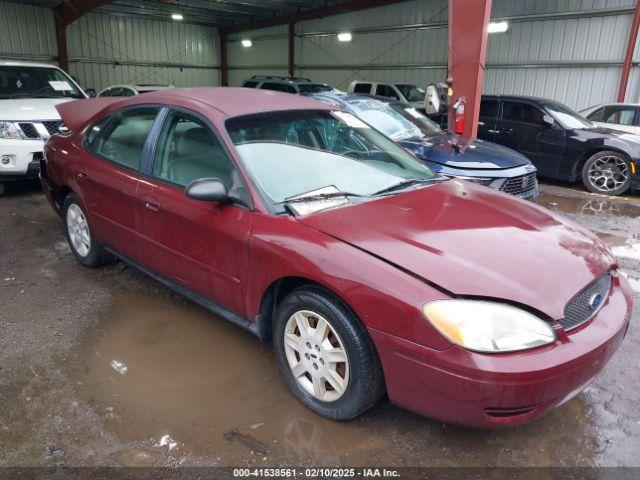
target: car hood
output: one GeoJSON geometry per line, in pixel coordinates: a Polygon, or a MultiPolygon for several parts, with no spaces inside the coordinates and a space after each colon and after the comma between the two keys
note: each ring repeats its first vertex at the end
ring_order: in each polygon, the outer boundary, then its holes
{"type": "Polygon", "coordinates": [[[610,251],[589,231],[564,219],[541,207],[470,183],[455,179],[402,194],[297,218],[305,225],[340,240],[422,278],[454,295],[503,299],[529,306],[555,319],[562,318],[565,305],[578,292],[615,263],[610,251]]]}
{"type": "Polygon", "coordinates": [[[618,130],[602,126],[596,125],[593,127],[579,130],[583,137],[588,137],[591,139],[600,139],[606,137],[627,142],[635,147],[640,147],[640,136],[636,134],[627,132],[622,130],[618,130]]]}
{"type": "Polygon", "coordinates": [[[463,152],[458,152],[452,143],[453,135],[444,133],[433,137],[413,138],[398,141],[402,146],[412,151],[418,158],[456,168],[477,169],[507,169],[529,164],[531,163],[525,156],[509,148],[493,143],[480,140],[476,140],[463,152]]]}
{"type": "Polygon", "coordinates": [[[21,121],[44,120],[57,120],[61,118],[55,106],[76,99],[70,98],[45,98],[29,98],[25,99],[13,99],[9,100],[3,99],[0,100],[0,120],[21,121]]]}

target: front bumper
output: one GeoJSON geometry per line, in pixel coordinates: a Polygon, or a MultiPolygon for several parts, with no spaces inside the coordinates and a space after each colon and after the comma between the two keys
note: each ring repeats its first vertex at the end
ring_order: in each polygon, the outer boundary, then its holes
{"type": "Polygon", "coordinates": [[[44,142],[40,140],[16,140],[0,139],[0,181],[6,181],[37,177],[40,165],[40,160],[43,154],[44,142]]]}
{"type": "MultiPolygon", "coordinates": [[[[517,167],[502,169],[462,169],[436,163],[424,161],[430,168],[440,174],[453,177],[470,180],[473,179],[482,179],[490,182],[487,186],[502,191],[502,188],[507,180],[525,177],[537,172],[537,169],[532,165],[528,164],[517,167]]],[[[530,201],[536,201],[540,194],[537,179],[536,183],[522,192],[524,193],[513,195],[530,201]]]]}
{"type": "Polygon", "coordinates": [[[568,333],[560,334],[554,344],[522,352],[499,354],[486,354],[476,353],[454,346],[442,351],[435,350],[374,330],[370,330],[384,369],[388,395],[393,403],[408,409],[444,422],[477,428],[514,426],[536,419],[552,408],[566,402],[590,384],[615,352],[626,333],[631,315],[631,296],[628,283],[623,276],[614,275],[613,286],[604,306],[592,320],[568,333]]]}

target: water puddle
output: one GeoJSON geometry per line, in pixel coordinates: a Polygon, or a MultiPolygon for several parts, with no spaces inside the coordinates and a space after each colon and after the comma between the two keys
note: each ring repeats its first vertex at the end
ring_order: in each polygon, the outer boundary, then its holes
{"type": "Polygon", "coordinates": [[[349,422],[335,422],[315,415],[300,404],[289,392],[277,369],[271,350],[249,334],[190,303],[172,302],[163,297],[135,293],[117,294],[114,308],[105,319],[103,330],[96,339],[88,340],[67,372],[80,400],[100,416],[105,429],[129,447],[116,453],[113,458],[122,464],[149,464],[168,454],[179,461],[189,455],[210,460],[217,465],[409,465],[459,466],[484,465],[547,465],[588,463],[597,448],[588,412],[580,398],[572,400],[533,424],[506,431],[474,431],[441,424],[390,405],[386,400],[362,417],[349,422]]]}
{"type": "Polygon", "coordinates": [[[598,216],[610,216],[636,218],[640,217],[640,204],[627,202],[621,199],[595,198],[584,198],[555,195],[543,192],[540,196],[538,202],[541,205],[552,210],[569,213],[598,216]]]}
{"type": "Polygon", "coordinates": [[[385,459],[385,441],[374,432],[361,428],[357,424],[333,422],[317,416],[299,404],[289,392],[279,373],[271,351],[251,335],[191,304],[173,304],[162,298],[133,294],[123,294],[118,297],[116,306],[100,339],[85,348],[83,367],[72,372],[80,393],[104,419],[106,428],[125,441],[147,441],[151,445],[178,452],[187,450],[201,454],[210,454],[231,465],[243,464],[246,459],[271,455],[294,464],[304,463],[315,464],[366,463],[372,454],[385,459]]]}

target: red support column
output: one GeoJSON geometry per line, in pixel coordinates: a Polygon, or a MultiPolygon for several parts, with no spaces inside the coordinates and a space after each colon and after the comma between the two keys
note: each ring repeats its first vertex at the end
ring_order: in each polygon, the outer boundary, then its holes
{"type": "Polygon", "coordinates": [[[294,44],[295,36],[294,38],[295,32],[295,23],[291,21],[288,25],[288,75],[290,78],[294,78],[295,60],[294,44]]]}
{"type": "Polygon", "coordinates": [[[628,40],[624,62],[621,77],[617,100],[619,102],[624,102],[625,99],[628,81],[632,64],[633,57],[640,24],[640,2],[637,2],[631,27],[628,40]]]}
{"type": "Polygon", "coordinates": [[[228,86],[228,75],[227,52],[227,46],[226,35],[221,33],[219,37],[220,47],[220,86],[228,86]]]}
{"type": "MultiPolygon", "coordinates": [[[[491,9],[492,0],[449,0],[449,44],[448,75],[452,80],[453,94],[451,98],[452,105],[460,98],[466,99],[464,122],[463,136],[472,140],[477,137],[477,127],[484,74],[484,68],[486,56],[487,32],[491,9]]],[[[454,120],[453,108],[449,108],[449,129],[453,130],[454,120]]]]}
{"type": "Polygon", "coordinates": [[[63,70],[68,73],[69,63],[68,58],[67,35],[67,25],[57,18],[56,19],[55,23],[58,55],[59,67],[63,70]]]}

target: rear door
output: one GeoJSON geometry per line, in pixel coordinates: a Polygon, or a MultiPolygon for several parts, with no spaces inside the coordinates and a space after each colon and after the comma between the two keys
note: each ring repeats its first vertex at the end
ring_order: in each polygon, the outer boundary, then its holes
{"type": "Polygon", "coordinates": [[[215,202],[194,200],[185,196],[185,188],[191,181],[201,178],[220,178],[231,191],[246,191],[232,160],[210,123],[202,117],[192,112],[175,109],[169,112],[164,122],[155,150],[153,166],[140,184],[140,193],[141,239],[145,264],[152,270],[173,282],[240,314],[244,310],[243,294],[245,286],[248,255],[248,241],[253,213],[246,208],[233,205],[222,205],[215,202]]]}
{"type": "Polygon", "coordinates": [[[537,168],[540,175],[556,176],[558,171],[564,148],[565,132],[564,128],[557,124],[550,126],[544,123],[542,119],[546,113],[532,102],[513,100],[502,100],[502,117],[498,120],[495,136],[495,142],[513,149],[528,157],[537,168]]]}
{"type": "Polygon", "coordinates": [[[120,110],[92,127],[87,134],[85,142],[89,155],[81,164],[75,174],[90,216],[95,236],[122,254],[135,260],[139,259],[136,219],[134,208],[140,176],[140,167],[143,154],[148,147],[147,139],[160,109],[154,106],[142,106],[120,110]]]}
{"type": "Polygon", "coordinates": [[[499,100],[496,98],[485,98],[483,97],[481,101],[478,125],[478,138],[489,141],[494,141],[496,132],[499,110],[499,100]]]}

